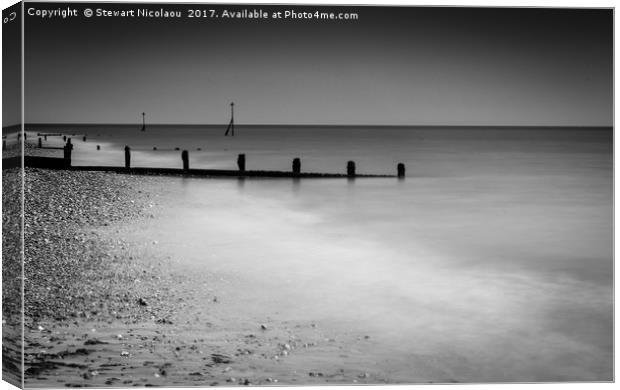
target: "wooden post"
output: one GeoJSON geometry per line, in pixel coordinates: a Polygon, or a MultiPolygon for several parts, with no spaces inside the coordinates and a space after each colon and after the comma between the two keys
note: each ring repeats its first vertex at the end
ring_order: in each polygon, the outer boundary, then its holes
{"type": "Polygon", "coordinates": [[[64,161],[65,165],[67,168],[71,167],[71,157],[73,146],[71,142],[71,139],[69,138],[67,143],[65,144],[64,149],[64,161]]]}
{"type": "Polygon", "coordinates": [[[181,156],[183,163],[183,170],[185,171],[189,170],[189,154],[187,150],[183,150],[181,156]]]}
{"type": "Polygon", "coordinates": [[[63,141],[66,142],[67,138],[66,136],[63,136],[63,141]]]}
{"type": "Polygon", "coordinates": [[[6,140],[3,140],[2,146],[2,150],[6,150],[6,140]]]}
{"type": "Polygon", "coordinates": [[[83,142],[86,142],[86,136],[83,136],[83,142]]]}
{"type": "Polygon", "coordinates": [[[347,166],[347,176],[351,178],[354,177],[355,177],[356,173],[355,161],[348,161],[347,166]]]}
{"type": "Polygon", "coordinates": [[[397,166],[397,175],[399,179],[401,179],[405,177],[405,166],[403,163],[399,163],[397,166]]]}
{"type": "Polygon", "coordinates": [[[47,141],[47,135],[44,135],[44,140],[47,141]]]}
{"type": "Polygon", "coordinates": [[[244,172],[246,167],[246,163],[245,154],[239,154],[238,156],[237,163],[239,170],[239,171],[244,172]]]}
{"type": "Polygon", "coordinates": [[[295,158],[292,163],[292,168],[293,174],[298,175],[300,174],[301,167],[301,163],[300,158],[295,158]]]}
{"type": "Polygon", "coordinates": [[[97,150],[100,150],[100,145],[97,145],[97,150]]]}
{"type": "Polygon", "coordinates": [[[40,136],[38,139],[38,147],[41,148],[42,148],[42,139],[40,136]]]}
{"type": "Polygon", "coordinates": [[[125,153],[125,167],[126,169],[130,169],[130,162],[131,158],[130,151],[130,147],[126,145],[124,149],[125,153]]]}

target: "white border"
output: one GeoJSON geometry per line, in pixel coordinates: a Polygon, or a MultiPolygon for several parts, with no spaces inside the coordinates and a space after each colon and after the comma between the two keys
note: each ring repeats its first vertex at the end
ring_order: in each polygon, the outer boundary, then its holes
{"type": "MultiPolygon", "coordinates": [[[[167,1],[119,1],[119,3],[185,3],[262,4],[281,4],[370,5],[384,6],[395,5],[413,6],[418,5],[451,6],[512,7],[558,7],[615,8],[615,1],[593,0],[589,1],[577,0],[518,0],[477,0],[473,1],[459,0],[440,0],[428,1],[394,0],[385,1],[375,0],[342,0],[338,1],[318,0],[304,0],[300,2],[277,0],[262,1],[258,0],[214,0],[202,2],[192,1],[169,0],[167,1]]],[[[464,385],[460,384],[450,385],[406,385],[372,386],[376,389],[388,390],[392,389],[405,390],[435,390],[448,386],[456,386],[456,389],[511,390],[573,390],[590,388],[601,389],[609,389],[617,387],[614,383],[559,383],[555,384],[482,384],[464,385]]],[[[292,389],[323,390],[327,389],[360,390],[360,386],[303,386],[299,387],[277,387],[281,389],[292,389]]],[[[614,27],[614,77],[616,70],[615,53],[618,47],[618,32],[614,27]]],[[[619,159],[615,152],[619,143],[618,138],[614,135],[614,167],[616,167],[619,159]]],[[[614,78],[614,114],[618,111],[615,95],[619,82],[614,78]]],[[[0,390],[16,389],[15,387],[5,382],[0,381],[0,390]]],[[[3,10],[17,1],[0,0],[0,4],[3,10]]],[[[617,173],[614,168],[614,205],[618,200],[616,191],[617,173]]],[[[618,333],[619,325],[616,310],[614,316],[614,334],[618,333]]],[[[618,359],[614,359],[614,365],[615,376],[619,373],[618,359]]],[[[618,268],[614,267],[614,281],[618,280],[618,268]]],[[[614,228],[614,243],[618,241],[618,232],[614,228]]],[[[618,213],[614,206],[614,221],[617,221],[618,213]]],[[[614,259],[618,258],[617,247],[614,247],[614,259]]],[[[618,299],[617,290],[615,291],[615,303],[618,299]]],[[[616,115],[614,115],[614,128],[616,124],[616,115]]],[[[97,3],[98,1],[79,1],[97,3]]],[[[614,13],[614,25],[615,27],[615,11],[614,13]]],[[[170,388],[158,388],[165,390],[170,388]]]]}

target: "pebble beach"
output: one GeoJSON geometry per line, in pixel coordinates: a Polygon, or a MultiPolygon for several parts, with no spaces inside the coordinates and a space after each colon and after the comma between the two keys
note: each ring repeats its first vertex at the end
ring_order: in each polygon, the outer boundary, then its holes
{"type": "MultiPolygon", "coordinates": [[[[122,175],[109,173],[42,170],[28,168],[26,172],[25,195],[26,202],[25,305],[25,380],[28,387],[143,386],[218,385],[222,386],[324,383],[387,383],[387,379],[373,375],[357,359],[363,359],[372,347],[372,340],[362,334],[338,335],[311,322],[288,321],[271,312],[256,318],[244,314],[244,307],[221,298],[216,282],[177,266],[174,258],[161,254],[156,241],[140,243],[125,241],[123,232],[142,220],[156,220],[161,205],[158,192],[166,183],[167,177],[122,175]],[[348,359],[355,369],[349,370],[333,363],[348,359]]],[[[241,286],[226,282],[238,292],[241,286]]]]}

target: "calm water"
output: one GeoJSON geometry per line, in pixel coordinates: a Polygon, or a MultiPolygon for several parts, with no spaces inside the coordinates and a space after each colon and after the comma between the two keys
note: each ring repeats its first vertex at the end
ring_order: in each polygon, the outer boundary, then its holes
{"type": "Polygon", "coordinates": [[[303,171],[343,172],[347,160],[355,160],[360,173],[394,173],[397,162],[406,163],[408,179],[318,180],[215,180],[172,178],[160,196],[166,207],[161,219],[136,231],[136,239],[158,239],[163,248],[188,266],[240,277],[252,289],[251,297],[240,292],[235,299],[247,302],[247,311],[277,312],[285,319],[317,321],[344,330],[366,332],[377,342],[376,357],[389,356],[394,366],[410,364],[422,355],[447,377],[465,381],[611,380],[612,374],[613,289],[612,129],[340,128],[238,128],[236,137],[223,137],[223,128],[155,127],[141,134],[136,127],[57,128],[87,136],[87,141],[75,140],[75,165],[123,165],[123,145],[131,145],[133,166],[181,167],[180,153],[173,148],[189,149],[192,168],[235,168],[237,153],[246,153],[248,169],[290,169],[292,158],[301,157],[303,171]]]}

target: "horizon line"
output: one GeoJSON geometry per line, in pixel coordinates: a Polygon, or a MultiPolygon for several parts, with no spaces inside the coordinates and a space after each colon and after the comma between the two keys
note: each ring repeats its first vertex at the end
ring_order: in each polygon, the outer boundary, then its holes
{"type": "MultiPolygon", "coordinates": [[[[480,127],[487,128],[491,127],[502,128],[512,127],[527,128],[552,128],[563,127],[570,128],[591,127],[605,128],[609,127],[613,128],[614,124],[605,125],[583,124],[572,125],[564,124],[547,124],[541,125],[535,124],[531,125],[515,124],[290,124],[276,124],[262,123],[260,124],[236,123],[235,126],[260,127],[270,126],[273,127],[283,127],[287,126],[296,127],[480,127]]],[[[60,126],[64,125],[107,126],[132,126],[141,127],[142,123],[128,123],[74,122],[26,122],[23,126],[60,126]]],[[[228,124],[218,123],[147,123],[147,127],[152,126],[219,126],[226,127],[228,124]]],[[[3,129],[11,127],[21,126],[21,124],[16,124],[3,126],[3,129]]]]}

